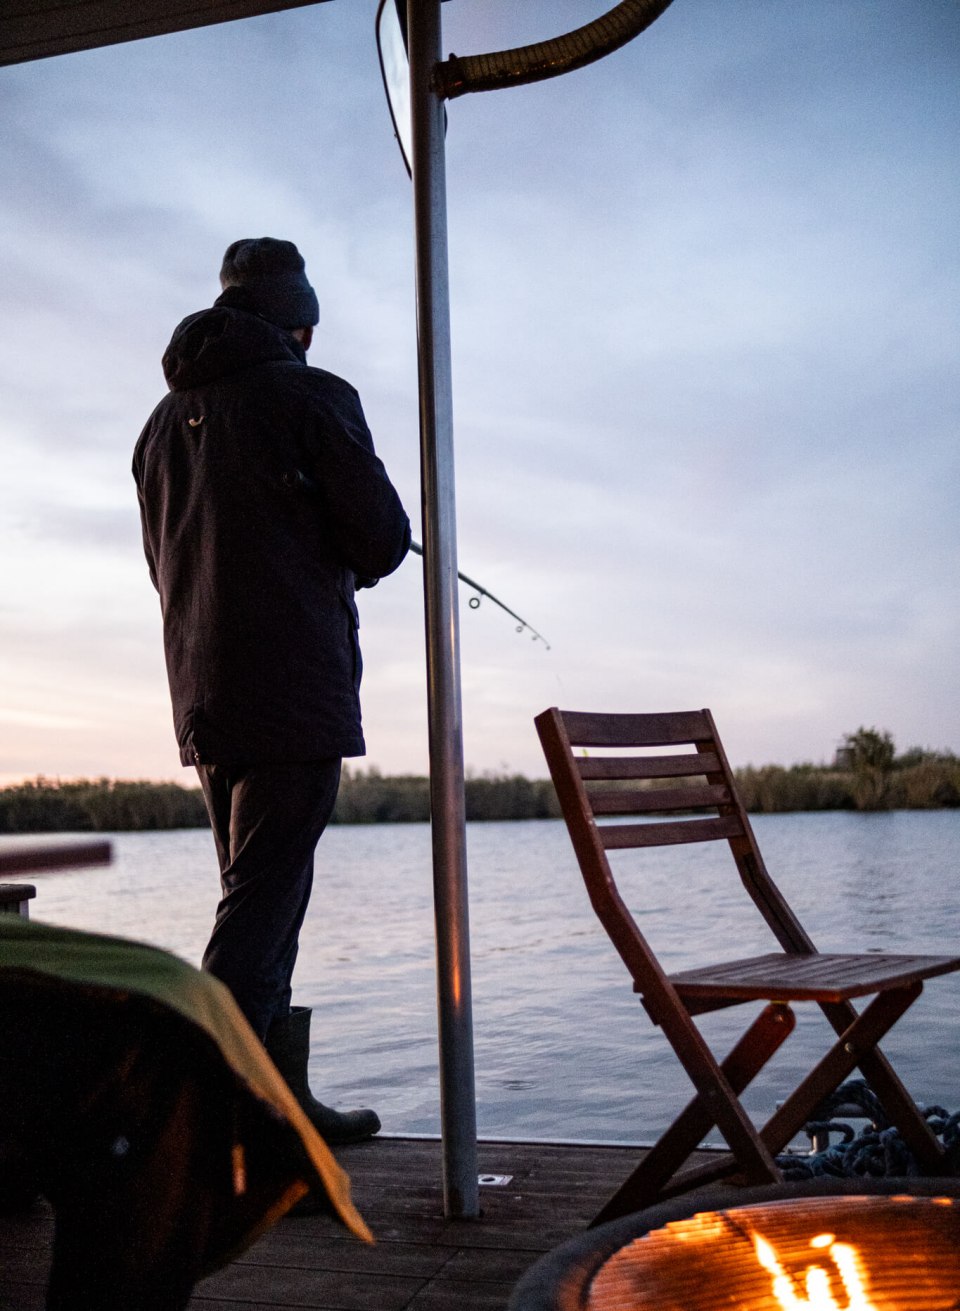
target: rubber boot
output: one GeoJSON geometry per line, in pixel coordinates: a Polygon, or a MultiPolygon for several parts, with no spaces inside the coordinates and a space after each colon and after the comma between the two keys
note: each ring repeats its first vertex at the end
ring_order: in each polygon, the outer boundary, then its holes
{"type": "Polygon", "coordinates": [[[345,1145],[365,1140],[376,1134],[381,1128],[380,1119],[373,1110],[361,1109],[340,1112],[326,1106],[314,1098],[309,1088],[308,1073],[311,1009],[306,1007],[292,1007],[287,1016],[272,1023],[265,1041],[266,1050],[293,1093],[299,1104],[325,1141],[331,1145],[345,1145]]]}
{"type": "Polygon", "coordinates": [[[40,1187],[35,1169],[23,1155],[13,1145],[0,1142],[0,1215],[25,1213],[30,1211],[40,1198],[40,1187]]]}

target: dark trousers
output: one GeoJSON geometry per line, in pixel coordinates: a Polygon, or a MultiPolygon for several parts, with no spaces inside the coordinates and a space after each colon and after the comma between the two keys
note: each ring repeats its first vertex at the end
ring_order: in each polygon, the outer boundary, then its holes
{"type": "Polygon", "coordinates": [[[311,763],[259,764],[236,767],[200,764],[197,768],[213,832],[220,866],[222,894],[212,935],[203,958],[203,966],[227,985],[258,1036],[263,1040],[272,1021],[289,1013],[291,980],[297,954],[298,939],[312,888],[314,850],[334,809],[342,765],[339,758],[311,763]]]}

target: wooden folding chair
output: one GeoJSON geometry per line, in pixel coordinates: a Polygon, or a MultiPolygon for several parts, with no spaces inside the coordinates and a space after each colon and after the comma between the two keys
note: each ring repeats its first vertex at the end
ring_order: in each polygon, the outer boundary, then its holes
{"type": "Polygon", "coordinates": [[[597,714],[560,711],[553,707],[535,721],[591,903],[627,967],[649,1016],[663,1031],[697,1090],[695,1096],[593,1222],[609,1220],[727,1175],[745,1183],[779,1182],[782,1177],[774,1159],[810,1118],[817,1105],[859,1067],[925,1174],[944,1174],[944,1153],[902,1083],[876,1044],[921,993],[923,979],[960,969],[960,957],[819,953],[767,872],[709,710],[656,714],[597,714]],[[666,974],[621,897],[606,853],[610,850],[726,840],[747,891],[778,942],[780,951],[666,974]],[[742,1093],[793,1029],[795,1018],[790,1002],[816,1001],[838,1036],[837,1040],[759,1131],[739,1101],[742,1093]],[[705,1012],[757,1001],[768,1003],[723,1061],[714,1056],[693,1018],[705,1012]],[[713,1165],[678,1171],[713,1127],[718,1129],[732,1152],[713,1165]],[[610,823],[599,818],[641,816],[640,822],[610,823]],[[860,1014],[851,999],[871,998],[860,1014]],[[663,754],[660,748],[690,748],[663,754]]]}

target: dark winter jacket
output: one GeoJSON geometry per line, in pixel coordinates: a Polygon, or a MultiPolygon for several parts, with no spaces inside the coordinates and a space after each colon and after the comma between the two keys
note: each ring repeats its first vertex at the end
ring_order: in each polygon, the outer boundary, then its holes
{"type": "Polygon", "coordinates": [[[133,465],[140,503],[145,553],[162,608],[166,659],[177,738],[183,764],[313,760],[364,753],[358,694],[361,672],[354,590],[396,570],[410,545],[409,521],[374,449],[357,394],[349,384],[324,370],[309,367],[295,337],[241,307],[243,294],[228,290],[212,308],[186,318],[176,330],[162,362],[171,393],[156,407],[137,444],[133,465]]]}

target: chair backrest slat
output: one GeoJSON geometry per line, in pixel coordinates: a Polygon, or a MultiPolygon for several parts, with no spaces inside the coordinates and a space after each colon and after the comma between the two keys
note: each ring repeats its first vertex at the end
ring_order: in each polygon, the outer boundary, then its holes
{"type": "Polygon", "coordinates": [[[687,744],[713,738],[709,716],[703,710],[660,714],[595,714],[587,712],[561,712],[569,744],[573,747],[601,747],[638,746],[655,747],[687,744]]]}
{"type": "Polygon", "coordinates": [[[586,781],[616,779],[633,780],[690,777],[719,772],[721,767],[718,756],[711,752],[657,756],[605,757],[576,758],[575,763],[581,778],[586,781]]]}
{"type": "Polygon", "coordinates": [[[730,805],[732,800],[728,789],[723,785],[713,785],[670,788],[626,789],[615,791],[588,791],[589,804],[595,815],[647,814],[730,805]]]}
{"type": "Polygon", "coordinates": [[[604,850],[609,850],[702,842],[741,836],[744,831],[737,815],[711,818],[656,823],[598,826],[597,832],[604,850]]]}

